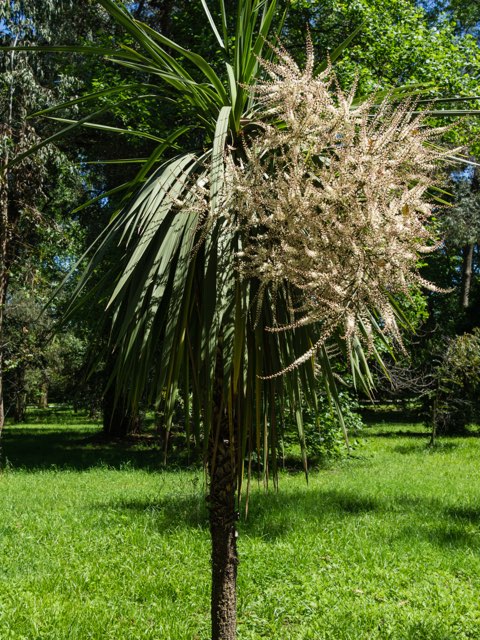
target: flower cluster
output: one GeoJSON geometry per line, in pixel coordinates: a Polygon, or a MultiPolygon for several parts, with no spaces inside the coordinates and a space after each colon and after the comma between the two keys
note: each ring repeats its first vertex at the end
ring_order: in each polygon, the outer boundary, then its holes
{"type": "Polygon", "coordinates": [[[313,53],[309,45],[306,67],[302,72],[285,50],[276,47],[278,63],[261,62],[269,78],[251,89],[261,107],[261,133],[245,139],[243,153],[231,153],[226,160],[228,204],[243,237],[243,250],[239,253],[238,268],[242,277],[258,279],[261,291],[289,284],[294,302],[292,325],[271,327],[274,332],[309,323],[320,323],[323,342],[341,325],[346,339],[357,336],[371,343],[373,311],[384,331],[400,338],[390,296],[400,292],[407,294],[411,286],[435,287],[421,278],[416,267],[419,254],[433,251],[438,246],[426,224],[432,212],[426,193],[433,184],[433,174],[442,154],[431,141],[442,131],[425,128],[421,114],[415,113],[415,104],[411,99],[395,106],[389,98],[377,105],[374,99],[355,104],[355,86],[347,95],[340,89],[330,66],[315,77],[313,53]]]}

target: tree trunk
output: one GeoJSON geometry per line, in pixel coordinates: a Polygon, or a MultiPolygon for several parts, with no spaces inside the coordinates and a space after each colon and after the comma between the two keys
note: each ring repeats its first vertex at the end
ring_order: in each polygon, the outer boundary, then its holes
{"type": "Polygon", "coordinates": [[[218,444],[215,467],[210,479],[210,493],[209,498],[210,526],[212,545],[212,591],[211,596],[212,640],[234,640],[236,636],[236,583],[238,559],[236,545],[237,534],[235,525],[237,518],[235,507],[235,479],[232,471],[230,443],[224,440],[218,444]]]}
{"type": "MultiPolygon", "coordinates": [[[[0,329],[0,474],[3,469],[3,442],[2,435],[3,437],[4,415],[4,406],[3,383],[3,346],[1,343],[2,337],[2,332],[0,329]]],[[[0,319],[2,314],[4,304],[0,303],[0,319]]],[[[0,323],[1,325],[1,318],[0,323]]]]}
{"type": "Polygon", "coordinates": [[[431,423],[430,446],[434,447],[436,444],[437,429],[438,413],[437,409],[438,401],[438,392],[434,395],[431,411],[431,423]]]}
{"type": "Polygon", "coordinates": [[[3,468],[2,447],[2,434],[4,423],[4,399],[3,376],[3,354],[4,344],[3,325],[7,283],[7,254],[8,232],[8,190],[6,173],[3,169],[0,173],[0,472],[3,468]]]}
{"type": "Polygon", "coordinates": [[[38,407],[42,409],[47,409],[48,407],[48,385],[45,383],[41,385],[40,394],[38,400],[38,407]]]}
{"type": "Polygon", "coordinates": [[[14,401],[13,406],[13,421],[16,423],[24,422],[26,415],[26,402],[25,379],[25,370],[24,366],[20,365],[13,371],[13,397],[14,401]]]}
{"type": "Polygon", "coordinates": [[[114,438],[124,438],[128,435],[139,431],[139,420],[138,413],[132,410],[122,398],[115,399],[115,388],[109,387],[105,392],[103,400],[103,431],[106,436],[114,438]]]}
{"type": "Polygon", "coordinates": [[[233,431],[230,427],[228,417],[223,400],[223,371],[221,347],[217,353],[215,384],[213,403],[213,422],[210,434],[209,449],[209,462],[210,488],[208,500],[212,546],[212,585],[211,600],[212,640],[234,640],[236,636],[236,585],[238,558],[236,544],[237,533],[236,526],[238,515],[236,508],[236,455],[233,431]]]}
{"type": "Polygon", "coordinates": [[[26,393],[22,390],[18,390],[15,394],[15,400],[13,410],[13,421],[16,423],[20,423],[25,421],[26,417],[26,393]]]}
{"type": "Polygon", "coordinates": [[[463,248],[463,257],[462,280],[462,289],[461,304],[464,309],[467,309],[469,305],[469,299],[472,277],[472,271],[474,247],[474,243],[471,243],[463,248]]]}

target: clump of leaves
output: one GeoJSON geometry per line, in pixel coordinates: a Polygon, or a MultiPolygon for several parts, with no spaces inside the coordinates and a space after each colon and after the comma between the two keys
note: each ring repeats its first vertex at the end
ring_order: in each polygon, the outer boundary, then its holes
{"type": "Polygon", "coordinates": [[[455,337],[449,344],[442,361],[436,372],[436,379],[437,385],[435,393],[434,416],[437,428],[444,432],[451,433],[464,430],[468,424],[480,421],[480,328],[475,328],[472,332],[455,337]]]}
{"type": "MultiPolygon", "coordinates": [[[[306,452],[309,460],[313,463],[323,463],[340,457],[353,447],[352,441],[347,448],[342,428],[339,423],[337,413],[325,394],[320,394],[317,398],[317,407],[315,412],[307,406],[303,406],[302,412],[303,416],[303,434],[306,452]]],[[[358,412],[358,404],[347,391],[341,391],[338,396],[345,427],[351,436],[357,436],[363,427],[363,421],[358,412]]],[[[297,426],[294,420],[287,418],[285,422],[283,440],[286,454],[293,450],[298,443],[298,437],[297,426]]]]}

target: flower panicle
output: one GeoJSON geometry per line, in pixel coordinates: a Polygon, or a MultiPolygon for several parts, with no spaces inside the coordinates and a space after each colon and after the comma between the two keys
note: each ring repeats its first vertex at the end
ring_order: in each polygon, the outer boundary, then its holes
{"type": "Polygon", "coordinates": [[[447,153],[431,144],[446,128],[427,129],[416,98],[408,98],[396,105],[389,95],[373,110],[374,97],[355,107],[356,82],[349,92],[343,92],[329,64],[320,75],[313,76],[313,47],[307,45],[307,64],[302,72],[284,48],[276,48],[278,63],[262,63],[268,79],[251,89],[266,114],[273,114],[284,122],[283,128],[267,127],[252,145],[248,164],[240,168],[233,160],[229,165],[231,187],[238,196],[235,204],[239,227],[247,240],[240,270],[243,276],[258,279],[264,289],[286,281],[297,295],[298,303],[294,322],[271,330],[286,330],[317,322],[322,328],[321,343],[331,335],[331,326],[344,326],[344,340],[360,339],[372,348],[372,328],[368,309],[377,310],[381,317],[381,327],[401,345],[401,336],[390,300],[392,294],[407,292],[409,288],[422,286],[435,291],[440,289],[422,279],[417,270],[418,256],[436,249],[440,245],[427,226],[433,209],[426,196],[427,190],[435,184],[434,175],[440,161],[447,153]]]}
{"type": "Polygon", "coordinates": [[[243,161],[239,161],[238,153],[228,150],[225,156],[224,205],[217,209],[229,217],[242,237],[242,249],[236,259],[239,276],[258,282],[257,310],[261,308],[265,293],[278,291],[287,283],[293,302],[291,323],[269,327],[268,331],[281,332],[314,323],[320,327],[320,338],[310,350],[280,372],[284,373],[304,362],[337,331],[342,335],[349,349],[358,340],[373,350],[373,333],[378,329],[391,336],[403,348],[392,297],[420,287],[435,291],[440,289],[421,278],[417,267],[419,255],[436,250],[440,244],[428,224],[433,212],[428,194],[442,160],[451,153],[439,147],[435,142],[446,128],[428,129],[416,98],[407,98],[398,104],[389,94],[378,104],[375,95],[363,102],[355,102],[358,79],[348,92],[342,90],[329,63],[321,73],[314,75],[313,47],[308,35],[306,64],[302,71],[282,45],[270,46],[276,55],[276,62],[260,60],[266,76],[249,90],[259,106],[254,118],[261,122],[250,139],[245,135],[241,141],[243,161]]]}

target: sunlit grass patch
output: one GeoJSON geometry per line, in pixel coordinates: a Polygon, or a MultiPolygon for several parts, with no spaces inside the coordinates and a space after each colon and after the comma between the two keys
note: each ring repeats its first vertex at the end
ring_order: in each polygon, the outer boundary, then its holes
{"type": "MultiPolygon", "coordinates": [[[[435,449],[428,448],[428,434],[416,425],[366,427],[364,444],[355,450],[353,458],[311,474],[308,486],[302,474],[282,473],[278,493],[253,483],[248,518],[239,522],[239,639],[299,639],[463,639],[480,637],[480,483],[478,477],[480,438],[443,439],[435,449]]],[[[9,640],[124,639],[209,639],[209,533],[204,498],[204,480],[202,470],[179,471],[161,469],[155,449],[94,443],[89,438],[95,428],[81,424],[43,425],[43,436],[34,427],[7,427],[5,449],[11,464],[0,480],[0,638],[9,640]]]]}

